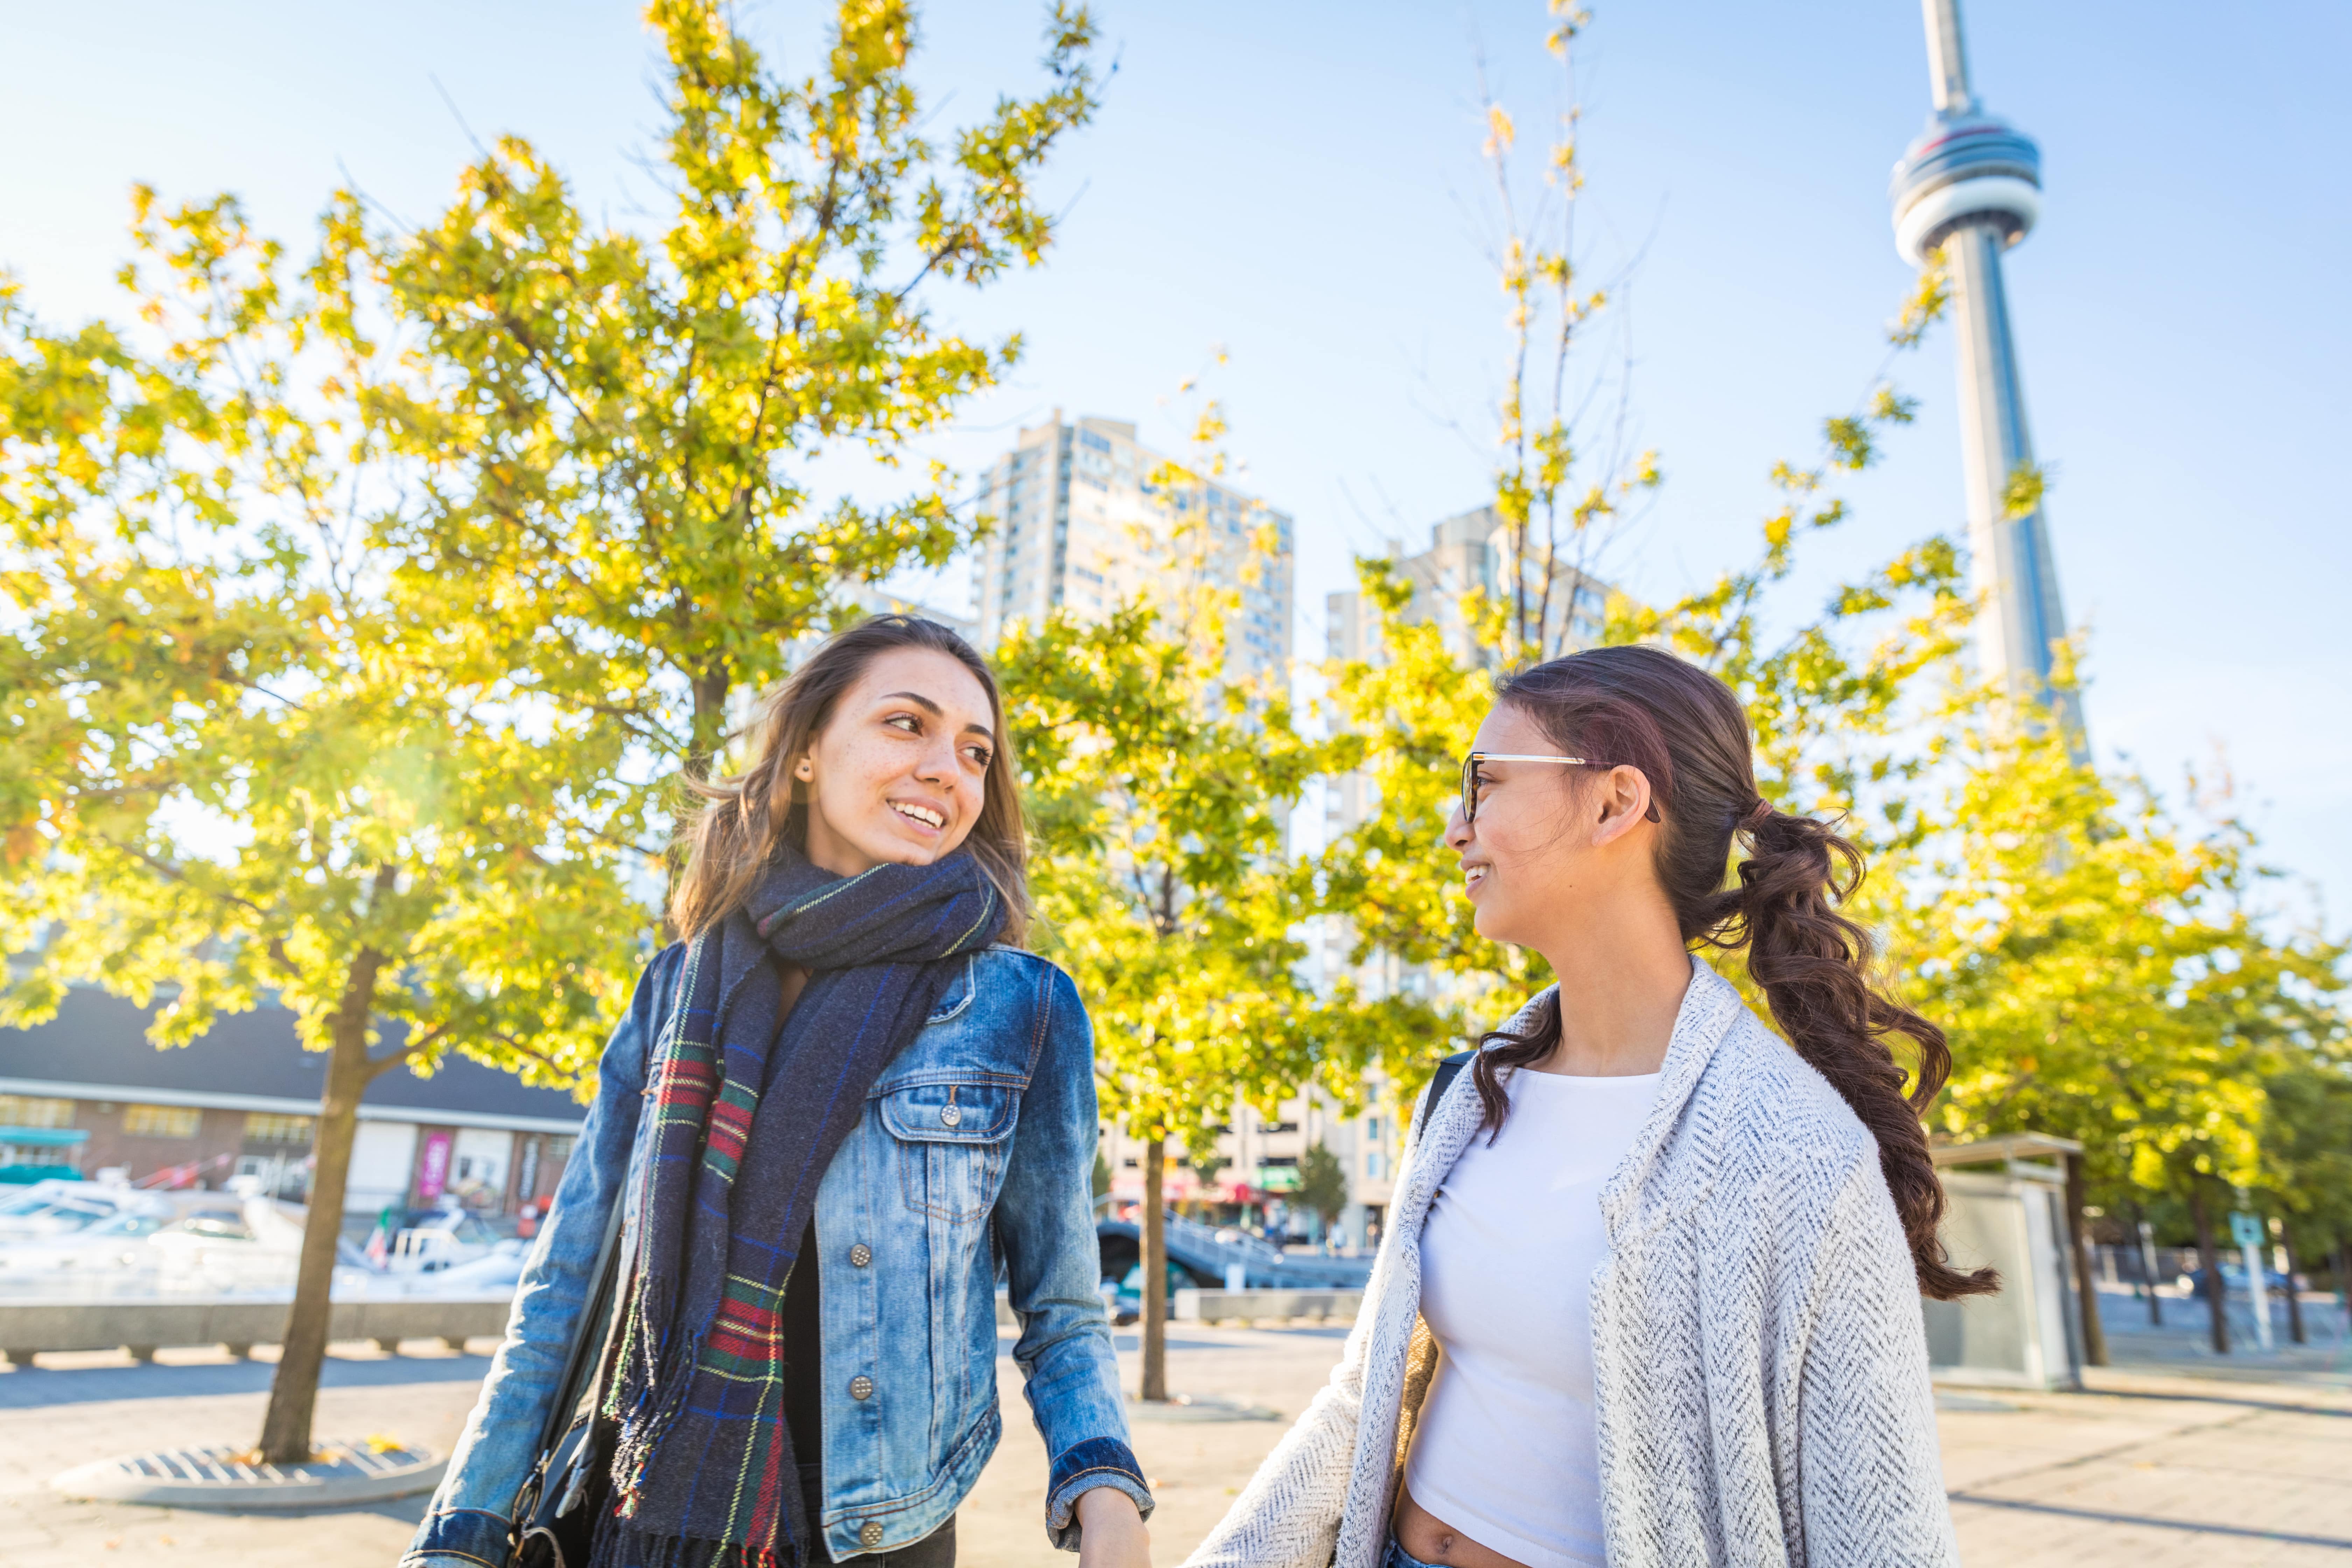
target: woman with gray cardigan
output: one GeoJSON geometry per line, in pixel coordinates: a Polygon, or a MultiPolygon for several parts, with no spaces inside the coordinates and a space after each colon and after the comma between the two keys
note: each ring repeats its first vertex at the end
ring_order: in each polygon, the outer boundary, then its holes
{"type": "Polygon", "coordinates": [[[1758,794],[1745,713],[1726,685],[1660,649],[1622,647],[1574,654],[1506,679],[1464,767],[1463,796],[1447,829],[1482,935],[1539,952],[1558,978],[1422,1102],[1363,1309],[1334,1375],[1189,1563],[1192,1568],[1679,1568],[1696,1564],[1956,1564],[1941,1476],[1918,1301],[1993,1290],[1993,1275],[1954,1270],[1936,1236],[1943,1201],[1918,1116],[1949,1070],[1941,1031],[1871,987],[1867,933],[1835,910],[1861,879],[1858,853],[1824,823],[1776,810],[1758,794]],[[1740,951],[1780,1034],[1693,950],[1740,951]],[[1913,1065],[1909,1095],[1887,1037],[1901,1037],[1913,1065]]]}

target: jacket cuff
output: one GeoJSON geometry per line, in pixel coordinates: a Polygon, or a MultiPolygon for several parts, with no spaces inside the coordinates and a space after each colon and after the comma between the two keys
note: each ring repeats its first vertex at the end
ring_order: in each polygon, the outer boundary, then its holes
{"type": "Polygon", "coordinates": [[[478,1510],[454,1510],[427,1515],[400,1563],[398,1568],[503,1568],[509,1558],[510,1522],[507,1517],[478,1510]]]}
{"type": "Polygon", "coordinates": [[[1126,1444],[1114,1438],[1097,1437],[1083,1441],[1057,1457],[1051,1465],[1046,1499],[1046,1523],[1049,1541],[1057,1549],[1075,1552],[1081,1548],[1081,1530],[1075,1512],[1077,1499],[1085,1492],[1098,1487],[1113,1487],[1133,1499],[1142,1518],[1148,1521],[1154,1509],[1153,1500],[1134,1455],[1126,1444]]]}

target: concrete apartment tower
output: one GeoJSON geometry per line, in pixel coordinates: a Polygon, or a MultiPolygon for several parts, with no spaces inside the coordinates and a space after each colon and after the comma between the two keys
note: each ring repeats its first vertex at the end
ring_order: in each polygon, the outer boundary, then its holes
{"type": "MultiPolygon", "coordinates": [[[[2031,232],[2041,208],[2039,151],[2032,141],[1983,110],[1969,84],[1958,0],[1923,0],[1933,109],[1927,128],[1895,167],[1892,190],[1896,246],[1906,259],[1922,268],[1937,247],[1947,254],[1957,335],[1966,502],[1974,584],[1986,601],[1977,640],[1983,670],[2017,698],[2047,700],[2053,667],[2053,644],[2067,634],[2043,510],[2038,502],[2021,515],[2009,515],[2011,477],[2033,460],[2003,278],[2002,252],[2031,232]]],[[[2086,752],[2078,696],[2070,690],[2056,694],[2056,713],[2078,758],[2086,752]]]]}
{"type": "MultiPolygon", "coordinates": [[[[1432,526],[1429,548],[1408,556],[1395,541],[1390,550],[1394,576],[1412,589],[1405,617],[1414,624],[1435,623],[1449,650],[1464,663],[1489,667],[1497,661],[1498,650],[1479,645],[1463,614],[1462,599],[1475,589],[1500,596],[1510,584],[1502,519],[1489,504],[1441,520],[1432,526]]],[[[1555,570],[1545,611],[1546,637],[1541,658],[1554,658],[1590,645],[1599,637],[1612,587],[1597,577],[1564,564],[1555,570]]],[[[1345,660],[1380,658],[1380,613],[1359,591],[1351,589],[1326,595],[1328,657],[1345,660]]],[[[1334,837],[1363,821],[1371,807],[1365,778],[1351,775],[1330,781],[1326,798],[1326,830],[1334,837]]],[[[1378,984],[1376,977],[1363,977],[1364,984],[1378,984]]]]}
{"type": "MultiPolygon", "coordinates": [[[[1503,521],[1491,504],[1447,517],[1432,525],[1429,549],[1408,556],[1398,541],[1389,549],[1394,575],[1412,589],[1406,619],[1438,625],[1447,647],[1464,662],[1489,666],[1498,658],[1496,649],[1477,645],[1462,612],[1462,596],[1476,589],[1499,597],[1510,592],[1503,521]]],[[[1588,645],[1599,635],[1612,587],[1595,576],[1564,563],[1555,567],[1545,609],[1545,644],[1539,657],[1553,658],[1588,645]]],[[[1362,658],[1377,643],[1377,610],[1353,589],[1326,595],[1331,657],[1362,658]]],[[[1534,567],[1528,566],[1530,600],[1543,594],[1534,567]]]]}
{"type": "MultiPolygon", "coordinates": [[[[1167,586],[1178,501],[1202,507],[1181,520],[1201,525],[1206,549],[1184,551],[1178,570],[1196,562],[1210,584],[1239,595],[1239,611],[1228,629],[1227,673],[1237,679],[1267,675],[1287,681],[1294,605],[1294,531],[1290,517],[1213,479],[1174,494],[1153,478],[1168,461],[1140,443],[1132,423],[1090,416],[1066,424],[1058,409],[1046,424],[1021,431],[1016,446],[981,478],[980,507],[997,521],[975,563],[980,647],[992,647],[1012,621],[1036,622],[1058,609],[1083,621],[1145,591],[1167,586]],[[1273,550],[1259,545],[1270,529],[1273,550]]],[[[1360,1246],[1376,1232],[1391,1194],[1396,1135],[1393,1119],[1376,1109],[1362,1117],[1342,1117],[1315,1090],[1286,1102],[1277,1120],[1239,1104],[1216,1145],[1227,1163],[1208,1180],[1174,1157],[1168,1163],[1164,1194],[1172,1205],[1204,1206],[1219,1224],[1247,1224],[1289,1200],[1307,1146],[1321,1141],[1348,1172],[1351,1202],[1336,1232],[1344,1242],[1360,1246]]],[[[1098,1148],[1111,1173],[1111,1196],[1126,1203],[1140,1199],[1142,1144],[1109,1123],[1098,1148]]],[[[1293,1232],[1308,1222],[1291,1214],[1293,1232]]]]}
{"type": "MultiPolygon", "coordinates": [[[[1087,620],[1139,594],[1170,569],[1173,500],[1153,479],[1168,460],[1139,444],[1132,423],[1088,416],[1067,425],[1057,409],[1047,424],[1021,431],[1017,445],[982,478],[980,506],[998,521],[977,557],[975,594],[982,647],[992,647],[1009,621],[1037,622],[1056,609],[1087,620]]],[[[1294,584],[1294,533],[1291,517],[1212,479],[1196,488],[1206,546],[1198,558],[1211,584],[1238,593],[1240,608],[1228,631],[1228,669],[1237,678],[1286,674],[1291,649],[1294,584]],[[1275,548],[1261,550],[1260,534],[1270,526],[1275,548]]]]}

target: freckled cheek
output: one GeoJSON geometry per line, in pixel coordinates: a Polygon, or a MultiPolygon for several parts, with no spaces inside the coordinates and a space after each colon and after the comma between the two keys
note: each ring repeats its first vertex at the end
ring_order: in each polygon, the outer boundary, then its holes
{"type": "Polygon", "coordinates": [[[881,796],[904,770],[886,746],[859,745],[845,748],[836,775],[860,794],[871,797],[881,796]]]}

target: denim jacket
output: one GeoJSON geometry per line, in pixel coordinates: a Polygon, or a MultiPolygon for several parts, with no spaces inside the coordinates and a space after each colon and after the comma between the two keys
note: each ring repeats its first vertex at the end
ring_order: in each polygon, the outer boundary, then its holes
{"type": "MultiPolygon", "coordinates": [[[[923,1030],[884,1070],[818,1188],[814,1220],[820,1254],[824,1508],[815,1524],[835,1560],[904,1548],[929,1533],[957,1510],[998,1443],[994,1279],[1001,1260],[1022,1330],[1013,1354],[1051,1463],[1045,1495],[1046,1534],[1055,1547],[1077,1550],[1076,1498],[1097,1485],[1118,1488],[1149,1517],[1153,1503],[1129,1442],[1117,1360],[1100,1301],[1090,1186],[1097,1129],[1090,1024],[1069,978],[1036,956],[1000,945],[967,956],[923,1030]]],[[[597,1095],[521,1279],[506,1335],[404,1568],[504,1563],[511,1506],[533,1463],[614,1199],[625,1197],[631,1231],[650,1082],[668,1034],[685,950],[673,945],[650,963],[603,1057],[597,1095]]]]}

